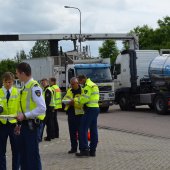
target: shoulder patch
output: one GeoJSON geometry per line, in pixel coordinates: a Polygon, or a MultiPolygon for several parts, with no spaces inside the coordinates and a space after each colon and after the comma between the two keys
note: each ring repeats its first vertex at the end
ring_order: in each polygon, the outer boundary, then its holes
{"type": "Polygon", "coordinates": [[[35,93],[39,98],[41,95],[41,91],[40,90],[36,90],[35,93]]]}

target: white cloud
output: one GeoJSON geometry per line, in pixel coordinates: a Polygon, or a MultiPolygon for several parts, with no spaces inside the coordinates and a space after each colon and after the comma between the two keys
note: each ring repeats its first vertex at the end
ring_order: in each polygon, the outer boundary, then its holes
{"type": "Polygon", "coordinates": [[[0,57],[1,59],[14,58],[16,56],[17,52],[20,52],[20,50],[24,50],[26,53],[27,55],[34,44],[36,42],[0,42],[0,57]]]}
{"type": "MultiPolygon", "coordinates": [[[[74,9],[68,9],[64,8],[65,5],[77,7],[81,10],[82,16],[82,33],[126,33],[138,25],[141,26],[145,24],[153,28],[157,28],[157,20],[169,15],[169,11],[170,1],[168,0],[157,1],[153,0],[113,0],[115,1],[107,0],[84,0],[86,1],[78,0],[28,0],[30,1],[22,0],[5,0],[7,1],[0,0],[0,22],[1,20],[0,34],[21,34],[25,33],[29,34],[34,33],[54,33],[79,33],[79,11],[74,9]]],[[[17,51],[23,49],[28,53],[33,43],[31,42],[0,42],[0,59],[7,57],[13,58],[17,51]]],[[[97,48],[94,44],[93,47],[97,49],[97,48]]],[[[91,51],[93,51],[92,46],[91,51]]]]}

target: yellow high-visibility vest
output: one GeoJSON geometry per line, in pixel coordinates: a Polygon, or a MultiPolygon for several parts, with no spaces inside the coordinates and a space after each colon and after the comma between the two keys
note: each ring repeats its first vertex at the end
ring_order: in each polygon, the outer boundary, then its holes
{"type": "MultiPolygon", "coordinates": [[[[10,97],[8,101],[8,104],[7,102],[6,95],[1,87],[0,92],[1,104],[3,107],[3,112],[0,114],[5,115],[15,115],[17,116],[19,108],[19,99],[20,93],[18,89],[14,87],[13,86],[10,94],[10,97]]],[[[5,119],[1,118],[0,121],[4,124],[6,124],[7,120],[5,117],[5,119]]],[[[11,123],[15,123],[17,122],[16,119],[9,119],[8,121],[11,123]]]]}
{"type": "MultiPolygon", "coordinates": [[[[83,105],[79,104],[75,102],[74,104],[75,114],[76,115],[80,115],[84,114],[83,105]]],[[[66,100],[73,99],[73,95],[72,90],[70,87],[67,91],[66,95],[64,96],[63,100],[66,100]]],[[[81,96],[79,95],[83,94],[83,90],[81,87],[81,94],[77,94],[74,96],[75,98],[81,96]]],[[[66,105],[64,110],[67,111],[68,110],[70,106],[67,104],[66,105]]]]}
{"type": "MultiPolygon", "coordinates": [[[[39,85],[38,82],[34,80],[31,80],[28,84],[23,87],[23,89],[21,89],[22,93],[20,97],[21,98],[21,102],[22,106],[20,106],[20,112],[28,112],[36,108],[37,106],[35,102],[33,101],[32,96],[32,88],[36,85],[40,86],[39,85]]],[[[40,114],[37,118],[41,120],[43,120],[45,117],[45,113],[41,113],[43,114],[40,114]]]]}
{"type": "Polygon", "coordinates": [[[88,78],[86,81],[85,86],[83,89],[84,90],[84,94],[83,94],[77,98],[74,99],[74,102],[78,104],[86,104],[87,107],[99,107],[98,100],[99,102],[99,89],[97,85],[88,78]]]}
{"type": "Polygon", "coordinates": [[[55,109],[59,109],[62,108],[61,95],[61,91],[59,87],[57,86],[59,85],[55,85],[51,86],[51,87],[54,93],[55,107],[55,109]]]}
{"type": "Polygon", "coordinates": [[[54,93],[51,87],[50,86],[46,88],[43,92],[44,99],[45,99],[45,95],[47,88],[51,93],[50,107],[51,106],[55,106],[54,93]]]}

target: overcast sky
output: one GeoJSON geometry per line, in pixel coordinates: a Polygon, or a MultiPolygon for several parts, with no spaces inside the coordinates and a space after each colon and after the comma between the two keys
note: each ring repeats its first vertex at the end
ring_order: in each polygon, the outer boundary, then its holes
{"type": "MultiPolygon", "coordinates": [[[[73,6],[79,8],[82,14],[82,33],[126,33],[128,32],[137,26],[142,26],[145,24],[153,28],[157,28],[157,20],[162,19],[166,16],[170,16],[170,0],[160,0],[162,1],[154,0],[26,0],[0,0],[0,34],[30,34],[34,33],[41,34],[52,33],[50,34],[69,33],[79,33],[79,14],[78,10],[72,9],[68,9],[64,8],[65,5],[69,6],[73,6]]],[[[0,42],[0,59],[12,58],[16,55],[17,51],[24,50],[27,54],[35,42],[0,42]]],[[[92,53],[98,48],[97,43],[95,45],[94,42],[91,48],[92,53]]]]}

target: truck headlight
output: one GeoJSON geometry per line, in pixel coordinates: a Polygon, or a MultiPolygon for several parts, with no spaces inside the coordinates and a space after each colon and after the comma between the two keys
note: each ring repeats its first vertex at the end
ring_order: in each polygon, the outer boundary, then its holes
{"type": "Polygon", "coordinates": [[[114,97],[114,93],[109,93],[109,97],[114,97]]]}

